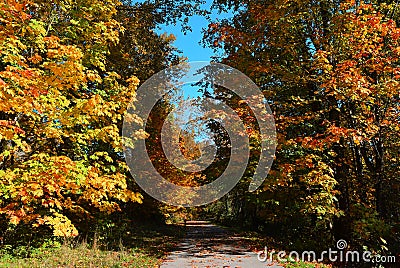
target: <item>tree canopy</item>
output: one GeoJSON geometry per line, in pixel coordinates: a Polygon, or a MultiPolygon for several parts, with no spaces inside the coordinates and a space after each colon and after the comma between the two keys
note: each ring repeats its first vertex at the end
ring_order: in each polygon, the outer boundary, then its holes
{"type": "MultiPolygon", "coordinates": [[[[323,242],[329,244],[336,239],[348,239],[361,246],[367,246],[378,250],[387,249],[383,237],[391,243],[393,250],[398,243],[399,212],[398,208],[399,172],[398,156],[399,140],[399,43],[398,12],[396,3],[367,1],[216,1],[220,9],[233,8],[238,10],[231,20],[218,20],[210,24],[205,34],[205,42],[215,48],[223,49],[228,55],[221,61],[244,72],[256,82],[270,102],[275,116],[278,135],[278,149],[274,166],[268,177],[263,189],[253,195],[242,195],[235,217],[242,215],[245,221],[265,222],[271,230],[281,229],[294,244],[305,240],[317,247],[323,242]]],[[[238,202],[234,196],[232,202],[238,202]]]]}
{"type": "MultiPolygon", "coordinates": [[[[274,163],[263,185],[255,192],[248,192],[248,187],[260,156],[260,126],[242,99],[222,87],[216,87],[210,92],[200,90],[199,96],[212,98],[230,106],[245,124],[251,144],[250,156],[244,177],[231,192],[215,203],[185,212],[214,218],[226,224],[233,223],[263,232],[297,249],[319,249],[341,239],[352,242],[352,248],[367,248],[376,253],[399,254],[400,242],[400,135],[400,92],[400,20],[398,3],[394,1],[316,0],[297,1],[277,0],[213,0],[213,8],[222,12],[232,12],[232,18],[212,20],[204,33],[203,44],[223,52],[221,57],[214,60],[236,68],[252,79],[262,91],[275,117],[278,142],[274,163]]],[[[159,204],[139,189],[125,162],[122,143],[122,125],[129,103],[134,100],[138,86],[160,70],[185,61],[183,56],[173,45],[174,35],[156,33],[157,26],[164,23],[181,23],[183,31],[190,30],[189,17],[196,14],[208,17],[211,11],[202,9],[203,1],[167,1],[69,0],[2,0],[0,7],[0,237],[12,240],[9,232],[20,233],[34,232],[59,237],[75,237],[90,230],[92,223],[119,212],[128,220],[156,213],[160,219],[183,209],[159,204]]],[[[147,127],[132,139],[145,139],[151,160],[160,167],[159,173],[175,184],[186,186],[197,186],[210,182],[225,170],[230,154],[228,134],[219,125],[210,123],[205,127],[216,134],[215,143],[218,153],[212,167],[202,172],[190,173],[172,167],[162,151],[160,134],[163,123],[172,109],[173,101],[167,97],[152,110],[147,127]]],[[[191,161],[201,155],[193,130],[181,131],[179,142],[182,154],[191,161]]]]}

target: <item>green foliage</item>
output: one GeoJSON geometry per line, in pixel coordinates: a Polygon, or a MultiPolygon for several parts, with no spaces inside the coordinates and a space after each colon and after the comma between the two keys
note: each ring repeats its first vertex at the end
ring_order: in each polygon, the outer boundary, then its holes
{"type": "Polygon", "coordinates": [[[229,219],[268,230],[298,247],[319,248],[323,245],[327,247],[339,239],[352,240],[356,249],[367,243],[378,251],[381,247],[378,238],[382,237],[388,240],[388,252],[398,253],[399,246],[397,225],[400,221],[399,204],[398,158],[399,98],[398,87],[399,49],[399,29],[395,22],[399,16],[394,4],[383,4],[374,1],[366,3],[357,1],[268,1],[216,1],[216,6],[222,10],[233,7],[237,11],[231,20],[216,20],[205,33],[205,43],[214,48],[222,48],[228,55],[220,61],[243,71],[259,85],[274,111],[278,136],[278,145],[275,162],[263,188],[256,193],[251,194],[241,190],[242,185],[224,201],[214,213],[224,214],[231,210],[229,219]]]}
{"type": "Polygon", "coordinates": [[[156,35],[153,30],[155,26],[152,16],[141,20],[134,13],[124,9],[119,1],[105,1],[87,0],[79,2],[78,6],[72,5],[70,1],[58,1],[54,3],[39,0],[35,1],[9,1],[0,3],[1,22],[0,28],[0,224],[6,228],[0,231],[0,235],[9,240],[8,226],[28,225],[47,236],[49,228],[56,237],[73,237],[78,235],[79,231],[88,232],[87,223],[102,224],[103,215],[119,211],[124,203],[141,203],[143,198],[132,181],[123,158],[120,132],[125,111],[139,83],[138,77],[145,79],[179,58],[173,55],[174,50],[169,44],[174,38],[156,35]],[[125,59],[119,62],[114,60],[125,59]]]}
{"type": "MultiPolygon", "coordinates": [[[[64,254],[61,260],[49,259],[49,266],[61,266],[79,250],[61,245],[62,239],[82,235],[92,247],[118,247],[121,240],[142,245],[143,240],[129,236],[131,220],[161,222],[163,217],[176,222],[199,215],[263,232],[276,238],[293,248],[306,250],[327,248],[340,238],[351,242],[353,248],[366,248],[379,254],[398,254],[400,246],[400,181],[399,129],[400,33],[397,3],[389,1],[257,1],[215,0],[213,6],[222,11],[233,9],[235,13],[231,20],[216,20],[205,33],[204,43],[227,52],[221,61],[243,71],[257,83],[270,103],[274,113],[278,135],[276,160],[264,185],[256,192],[248,193],[247,188],[258,158],[259,134],[256,124],[246,121],[252,146],[250,160],[245,175],[235,189],[222,199],[207,207],[190,210],[167,207],[143,197],[129,173],[123,157],[120,133],[126,108],[140,82],[166,67],[184,60],[173,46],[174,36],[156,34],[155,29],[159,23],[172,23],[182,20],[183,30],[188,30],[188,16],[195,14],[208,15],[200,7],[201,1],[146,1],[140,3],[112,0],[82,0],[77,4],[70,1],[11,0],[0,2],[0,214],[1,262],[17,266],[25,262],[32,268],[52,254],[64,254]]],[[[228,153],[224,150],[219,157],[223,160],[204,173],[188,176],[168,166],[157,146],[162,122],[171,107],[167,101],[154,109],[150,119],[154,124],[147,127],[150,157],[163,168],[160,172],[174,183],[191,186],[210,181],[226,167],[228,153]]],[[[154,260],[139,253],[90,251],[84,244],[82,259],[71,259],[79,266],[155,265],[154,260]]],[[[214,97],[226,101],[243,120],[249,113],[235,96],[227,99],[223,89],[216,88],[214,97]]],[[[199,152],[192,133],[186,132],[180,144],[185,157],[196,158],[199,152]]],[[[221,137],[217,146],[222,150],[226,137],[221,137]]],[[[309,264],[298,263],[291,267],[308,267],[309,264]]]]}

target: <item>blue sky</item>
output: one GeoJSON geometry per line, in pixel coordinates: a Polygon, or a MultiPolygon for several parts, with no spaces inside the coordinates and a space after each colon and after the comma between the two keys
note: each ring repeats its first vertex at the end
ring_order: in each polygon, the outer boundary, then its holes
{"type": "MultiPolygon", "coordinates": [[[[199,43],[202,38],[202,29],[207,27],[209,23],[205,17],[199,16],[194,16],[189,18],[189,24],[193,30],[191,32],[189,31],[185,34],[182,33],[180,24],[174,25],[160,25],[160,27],[157,31],[159,34],[166,33],[175,35],[176,39],[173,45],[183,52],[183,56],[188,57],[188,61],[210,61],[211,57],[216,55],[213,50],[209,48],[205,48],[199,43]]],[[[212,20],[226,18],[232,17],[232,13],[219,14],[215,10],[211,15],[212,20]]],[[[204,6],[207,10],[211,9],[212,0],[207,0],[204,6]]],[[[143,2],[138,0],[134,2],[143,2]]]]}
{"type": "Polygon", "coordinates": [[[163,24],[158,31],[158,33],[172,33],[176,38],[174,44],[178,49],[182,51],[184,56],[188,57],[189,61],[209,61],[214,54],[213,50],[209,48],[204,48],[200,43],[202,36],[201,32],[203,28],[207,27],[208,23],[206,19],[198,16],[195,16],[189,19],[189,24],[192,28],[192,32],[188,32],[184,35],[181,31],[180,25],[171,25],[167,26],[163,24]]]}
{"type": "MultiPolygon", "coordinates": [[[[181,51],[183,56],[187,57],[189,62],[194,61],[210,61],[212,56],[216,56],[216,53],[212,49],[203,47],[200,43],[203,36],[202,31],[203,29],[207,29],[210,22],[205,18],[201,16],[193,16],[189,18],[188,24],[191,28],[191,31],[187,31],[184,35],[182,31],[182,26],[179,22],[175,25],[159,25],[159,29],[157,29],[157,33],[161,34],[165,33],[172,34],[176,37],[176,41],[172,44],[181,51]]],[[[188,83],[181,87],[184,100],[195,99],[201,95],[197,87],[188,83]]],[[[212,20],[228,18],[234,15],[231,13],[219,14],[214,10],[210,16],[212,20]]],[[[206,4],[201,7],[207,10],[211,10],[212,0],[206,0],[206,4]]],[[[184,113],[184,118],[187,119],[193,114],[189,112],[184,113]]],[[[145,0],[136,0],[133,2],[142,2],[145,0]]]]}
{"type": "MultiPolygon", "coordinates": [[[[212,49],[208,48],[204,48],[200,43],[203,36],[202,29],[206,29],[209,23],[206,18],[199,16],[194,16],[189,19],[189,24],[193,30],[191,32],[189,31],[185,34],[181,32],[181,25],[161,25],[159,30],[156,32],[161,33],[172,33],[176,38],[174,44],[179,50],[183,51],[183,55],[189,59],[189,61],[210,61],[211,57],[216,55],[212,49]]],[[[224,18],[231,16],[231,14],[219,14],[215,11],[211,15],[212,19],[219,18],[219,19],[224,18]]]]}

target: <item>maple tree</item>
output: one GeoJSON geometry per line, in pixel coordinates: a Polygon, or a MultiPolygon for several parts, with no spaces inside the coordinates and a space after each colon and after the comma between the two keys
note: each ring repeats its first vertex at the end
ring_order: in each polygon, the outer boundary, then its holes
{"type": "Polygon", "coordinates": [[[348,239],[377,250],[388,249],[382,237],[389,241],[393,252],[399,242],[396,227],[399,223],[400,215],[395,204],[399,204],[398,162],[399,96],[398,86],[399,48],[396,4],[350,1],[215,1],[215,5],[222,10],[236,10],[232,19],[218,20],[210,24],[205,34],[205,43],[215,48],[224,50],[228,56],[221,61],[244,72],[259,85],[274,111],[278,135],[278,148],[274,165],[262,189],[252,195],[239,190],[229,200],[239,203],[233,217],[242,217],[243,221],[264,222],[272,234],[278,230],[299,246],[305,246],[301,241],[306,241],[317,248],[324,242],[328,245],[335,239],[348,239]]]}
{"type": "MultiPolygon", "coordinates": [[[[170,3],[171,9],[166,10],[165,3],[151,2],[137,3],[113,0],[108,1],[86,0],[78,3],[60,0],[55,1],[28,0],[24,1],[2,1],[0,9],[1,14],[0,47],[1,52],[0,79],[0,203],[1,223],[5,231],[9,227],[21,225],[33,226],[38,229],[45,226],[52,227],[55,236],[77,236],[78,230],[90,232],[90,224],[101,220],[102,216],[128,208],[124,203],[141,203],[143,198],[129,173],[123,157],[121,131],[124,113],[135,92],[140,80],[144,81],[152,75],[173,63],[177,63],[182,59],[171,43],[175,38],[171,35],[159,35],[154,31],[158,24],[176,20],[184,14],[189,15],[196,11],[196,5],[176,1],[170,3]]],[[[145,205],[142,211],[148,212],[158,207],[145,205]]]]}
{"type": "MultiPolygon", "coordinates": [[[[400,207],[399,129],[400,33],[397,3],[389,1],[284,1],[214,0],[214,6],[222,11],[232,10],[234,17],[211,22],[203,43],[227,53],[222,62],[240,70],[259,85],[274,112],[278,137],[276,159],[267,179],[261,188],[252,193],[248,193],[248,185],[259,159],[260,134],[245,101],[221,88],[215,88],[212,98],[227,103],[246,124],[251,144],[251,153],[245,175],[235,189],[218,202],[205,209],[217,217],[225,217],[237,223],[265,230],[272,235],[278,234],[296,247],[306,249],[328,247],[336,240],[343,239],[380,253],[396,252],[399,247],[400,207]]],[[[205,15],[210,12],[200,9],[201,1],[145,1],[141,3],[112,0],[83,0],[78,3],[66,0],[9,0],[0,2],[0,227],[0,237],[6,236],[10,229],[27,226],[33,230],[49,230],[57,237],[74,237],[105,215],[129,208],[127,215],[137,209],[141,217],[155,213],[185,213],[183,209],[161,205],[140,192],[130,176],[123,157],[121,132],[123,116],[140,83],[164,68],[184,60],[172,45],[173,35],[158,35],[155,31],[158,24],[183,21],[183,30],[189,30],[188,16],[195,14],[205,15]]],[[[161,128],[172,108],[173,101],[165,99],[152,109],[145,131],[132,138],[145,138],[150,158],[164,177],[175,184],[187,186],[198,186],[213,180],[225,169],[229,158],[229,138],[220,125],[210,122],[206,128],[217,134],[214,139],[218,154],[212,165],[203,172],[189,173],[173,167],[166,158],[161,145],[161,128]]],[[[182,131],[179,144],[183,156],[190,160],[198,158],[200,145],[196,141],[194,132],[182,131]]],[[[181,127],[172,120],[173,127],[181,127]]]]}
{"type": "Polygon", "coordinates": [[[94,0],[80,1],[78,6],[68,1],[1,1],[0,6],[0,61],[0,212],[4,228],[25,224],[38,228],[50,226],[55,236],[76,236],[85,219],[119,211],[123,202],[142,202],[142,194],[132,190],[132,184],[123,157],[120,131],[124,113],[139,83],[138,76],[144,79],[173,60],[172,53],[173,49],[169,44],[173,37],[151,35],[154,25],[151,20],[138,22],[135,17],[121,9],[122,5],[119,1],[98,1],[94,0]],[[156,49],[152,44],[146,45],[149,40],[162,42],[156,49]],[[144,62],[152,65],[139,71],[144,62]],[[110,60],[123,58],[127,60],[119,62],[110,60]]]}

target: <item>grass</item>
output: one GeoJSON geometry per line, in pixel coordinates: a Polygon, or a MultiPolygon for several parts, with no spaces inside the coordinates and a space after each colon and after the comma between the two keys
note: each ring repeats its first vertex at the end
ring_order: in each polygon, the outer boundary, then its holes
{"type": "Polygon", "coordinates": [[[0,267],[18,267],[25,268],[70,267],[140,267],[157,267],[160,261],[157,257],[148,255],[141,252],[135,252],[131,250],[108,251],[91,248],[84,244],[80,244],[78,247],[74,247],[63,245],[61,247],[48,250],[27,258],[16,257],[8,254],[2,255],[0,258],[0,267]]]}
{"type": "Polygon", "coordinates": [[[148,226],[136,226],[128,230],[118,237],[100,240],[90,243],[74,241],[64,242],[63,244],[51,242],[39,248],[28,248],[23,246],[15,248],[4,246],[0,248],[0,268],[5,267],[37,268],[41,267],[45,268],[52,267],[113,267],[158,267],[162,260],[184,234],[182,227],[170,225],[158,225],[148,226]]]}
{"type": "MultiPolygon", "coordinates": [[[[133,226],[114,236],[101,234],[104,236],[97,235],[98,240],[87,243],[84,241],[73,240],[62,243],[52,242],[45,244],[38,248],[27,248],[22,246],[14,248],[0,247],[0,268],[5,267],[37,268],[41,267],[45,268],[50,267],[108,267],[112,268],[121,267],[159,267],[163,259],[176,245],[185,233],[185,227],[176,225],[154,225],[133,226]]],[[[263,250],[265,245],[275,246],[275,248],[279,248],[278,244],[271,238],[265,237],[255,232],[245,232],[237,229],[224,227],[236,237],[240,237],[240,242],[248,246],[254,251],[263,250]]],[[[279,264],[284,267],[293,268],[332,267],[327,265],[303,262],[287,262],[279,264]]]]}

